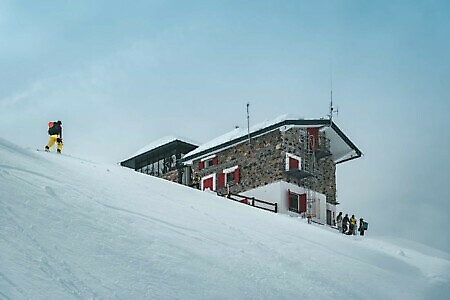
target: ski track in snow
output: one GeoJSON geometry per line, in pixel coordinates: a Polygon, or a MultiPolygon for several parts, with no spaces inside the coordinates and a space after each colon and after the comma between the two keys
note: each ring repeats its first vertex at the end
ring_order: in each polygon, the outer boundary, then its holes
{"type": "Polygon", "coordinates": [[[197,232],[195,231],[185,227],[177,226],[173,224],[167,222],[141,213],[136,212],[126,209],[117,207],[110,205],[105,204],[98,201],[94,201],[97,203],[109,209],[111,209],[124,213],[133,215],[151,222],[154,223],[161,225],[174,232],[180,234],[184,235],[188,232],[197,232]]]}
{"type": "MultiPolygon", "coordinates": [[[[48,278],[62,286],[66,290],[70,291],[75,296],[82,300],[83,292],[87,290],[92,294],[93,294],[83,282],[83,281],[70,271],[72,269],[63,261],[61,261],[52,255],[52,251],[47,246],[40,243],[36,237],[29,233],[29,231],[22,227],[21,223],[15,220],[20,220],[19,216],[10,211],[11,218],[7,221],[21,233],[21,243],[15,243],[11,240],[11,244],[16,244],[16,251],[21,252],[20,244],[24,244],[29,245],[33,248],[38,250],[39,258],[28,256],[28,259],[33,261],[39,265],[39,270],[48,278]]],[[[24,291],[20,291],[22,295],[24,291]]]]}

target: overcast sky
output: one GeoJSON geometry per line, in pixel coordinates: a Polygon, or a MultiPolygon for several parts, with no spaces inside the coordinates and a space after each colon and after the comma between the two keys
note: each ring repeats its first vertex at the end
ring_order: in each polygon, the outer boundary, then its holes
{"type": "Polygon", "coordinates": [[[251,124],[289,113],[315,119],[328,115],[331,85],[335,103],[340,110],[335,122],[365,154],[363,158],[339,165],[337,171],[339,209],[368,219],[373,234],[399,235],[450,251],[450,235],[447,230],[450,207],[450,135],[446,128],[450,113],[450,5],[447,1],[345,1],[10,1],[0,0],[0,136],[26,148],[43,148],[47,141],[47,121],[63,120],[65,153],[98,161],[117,162],[128,157],[147,144],[166,135],[184,136],[202,143],[233,129],[235,125],[246,127],[246,103],[250,102],[251,124]]]}

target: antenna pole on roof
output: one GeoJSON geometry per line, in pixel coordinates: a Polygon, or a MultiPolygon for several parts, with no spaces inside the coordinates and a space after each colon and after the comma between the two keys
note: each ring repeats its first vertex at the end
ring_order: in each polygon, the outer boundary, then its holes
{"type": "Polygon", "coordinates": [[[333,85],[332,70],[330,70],[330,102],[329,115],[328,115],[330,123],[330,127],[331,125],[332,127],[333,119],[334,114],[338,115],[338,108],[335,109],[333,103],[333,85]]]}
{"type": "Polygon", "coordinates": [[[332,64],[330,67],[330,109],[329,114],[330,126],[332,125],[333,113],[334,108],[333,105],[333,91],[332,93],[333,86],[332,69],[332,64]]]}
{"type": "Polygon", "coordinates": [[[250,132],[249,128],[250,122],[249,107],[250,103],[249,102],[246,104],[247,110],[247,119],[248,135],[248,142],[249,146],[251,145],[250,138],[250,132]]]}
{"type": "Polygon", "coordinates": [[[338,115],[338,108],[335,109],[333,103],[333,94],[331,89],[330,109],[329,114],[328,116],[330,121],[330,126],[332,125],[333,117],[334,114],[338,115]]]}
{"type": "Polygon", "coordinates": [[[330,103],[330,115],[329,113],[330,124],[332,123],[333,115],[333,109],[334,111],[333,102],[333,95],[332,90],[331,88],[330,103]]]}

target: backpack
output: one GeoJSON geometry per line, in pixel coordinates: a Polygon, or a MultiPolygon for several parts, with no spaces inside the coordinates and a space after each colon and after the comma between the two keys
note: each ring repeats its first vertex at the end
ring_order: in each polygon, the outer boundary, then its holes
{"type": "Polygon", "coordinates": [[[55,126],[58,125],[56,122],[49,122],[48,125],[48,134],[51,135],[59,134],[59,126],[55,126]]]}
{"type": "Polygon", "coordinates": [[[366,222],[364,222],[363,226],[364,230],[368,230],[368,223],[366,222]]]}

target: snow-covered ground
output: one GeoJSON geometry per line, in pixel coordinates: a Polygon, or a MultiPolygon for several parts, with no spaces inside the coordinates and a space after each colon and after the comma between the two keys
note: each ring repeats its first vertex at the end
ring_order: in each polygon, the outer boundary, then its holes
{"type": "Polygon", "coordinates": [[[0,299],[344,299],[450,299],[450,254],[399,240],[383,240],[371,238],[369,230],[364,238],[344,236],[331,229],[305,223],[302,219],[267,212],[221,198],[207,192],[202,192],[116,166],[101,164],[69,156],[22,149],[0,138],[0,299]]]}

